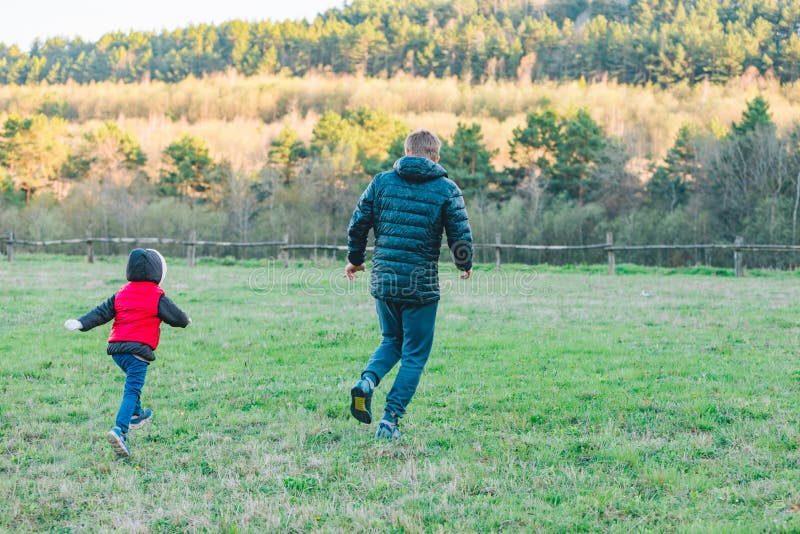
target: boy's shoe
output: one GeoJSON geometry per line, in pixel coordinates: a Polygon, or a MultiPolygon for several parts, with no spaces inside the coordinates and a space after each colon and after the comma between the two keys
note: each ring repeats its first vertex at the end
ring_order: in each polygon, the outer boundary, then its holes
{"type": "Polygon", "coordinates": [[[401,437],[401,433],[396,422],[390,421],[384,418],[380,422],[375,437],[385,439],[397,439],[401,437]]]}
{"type": "Polygon", "coordinates": [[[351,390],[351,402],[350,411],[354,418],[363,423],[368,424],[372,422],[371,403],[372,393],[373,393],[371,384],[366,379],[360,379],[351,390]]]}
{"type": "Polygon", "coordinates": [[[153,413],[152,409],[144,409],[141,413],[133,415],[130,421],[129,425],[129,429],[135,429],[140,427],[144,425],[151,420],[153,413]]]}
{"type": "Polygon", "coordinates": [[[111,444],[118,457],[130,457],[130,451],[127,444],[127,440],[125,434],[123,434],[118,426],[114,426],[107,434],[106,437],[107,441],[111,444]]]}

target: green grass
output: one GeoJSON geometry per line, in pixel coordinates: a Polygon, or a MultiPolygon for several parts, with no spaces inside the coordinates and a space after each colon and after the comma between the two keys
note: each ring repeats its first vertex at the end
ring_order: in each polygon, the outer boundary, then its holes
{"type": "MultiPolygon", "coordinates": [[[[396,444],[374,440],[375,425],[360,425],[348,415],[349,389],[379,340],[377,321],[363,275],[350,291],[334,265],[265,269],[262,262],[201,262],[194,270],[173,259],[165,286],[168,295],[191,315],[195,323],[185,330],[164,328],[157,361],[150,367],[143,399],[156,412],[151,425],[132,432],[130,460],[117,460],[103,437],[114,421],[124,377],[104,351],[108,325],[87,333],[69,333],[61,325],[109,297],[124,281],[124,258],[106,258],[90,266],[79,258],[22,256],[14,264],[0,263],[0,531],[112,531],[168,532],[347,531],[414,532],[514,531],[709,532],[800,531],[800,447],[798,350],[800,294],[794,274],[773,272],[741,279],[620,266],[624,276],[608,277],[602,266],[593,269],[509,266],[500,274],[483,265],[469,282],[460,282],[452,269],[442,269],[445,286],[432,356],[402,427],[405,436],[396,444]]],[[[379,413],[388,384],[381,384],[374,402],[379,413]]]]}

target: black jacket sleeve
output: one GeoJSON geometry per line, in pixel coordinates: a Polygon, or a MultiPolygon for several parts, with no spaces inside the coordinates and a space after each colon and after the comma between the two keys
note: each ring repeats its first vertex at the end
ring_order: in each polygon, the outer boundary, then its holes
{"type": "Polygon", "coordinates": [[[447,201],[444,206],[444,225],[447,237],[447,242],[452,254],[455,265],[460,271],[467,271],[472,268],[473,252],[473,239],[463,196],[457,187],[455,192],[447,201]]]}
{"type": "Polygon", "coordinates": [[[158,306],[158,317],[164,322],[171,326],[185,328],[189,323],[189,316],[184,312],[165,295],[161,295],[158,306]]]}
{"type": "Polygon", "coordinates": [[[115,307],[115,294],[93,310],[84,315],[78,319],[82,326],[80,331],[87,331],[111,321],[116,316],[115,307]]]}
{"type": "Polygon", "coordinates": [[[356,266],[364,264],[369,230],[373,227],[374,221],[374,180],[368,186],[360,198],[352,216],[348,229],[348,262],[356,266]]]}

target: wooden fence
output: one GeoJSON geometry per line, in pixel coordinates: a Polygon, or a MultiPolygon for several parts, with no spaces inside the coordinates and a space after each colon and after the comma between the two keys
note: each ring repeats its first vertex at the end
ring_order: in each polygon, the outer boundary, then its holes
{"type": "MultiPolygon", "coordinates": [[[[280,241],[239,242],[198,240],[194,231],[188,240],[155,237],[125,238],[93,237],[53,240],[28,240],[16,238],[12,231],[6,234],[6,255],[9,262],[14,262],[15,246],[30,246],[43,247],[59,245],[86,245],[87,262],[93,263],[95,257],[94,244],[104,243],[125,244],[133,246],[168,244],[186,247],[187,264],[193,268],[195,261],[196,247],[201,246],[231,247],[235,248],[274,247],[288,268],[290,250],[332,251],[347,251],[347,247],[342,245],[308,244],[291,244],[287,235],[280,241]]],[[[577,251],[602,250],[606,252],[609,276],[616,273],[616,254],[629,251],[678,250],[695,250],[699,249],[731,251],[735,277],[743,276],[743,252],[800,252],[800,246],[763,244],[745,244],[742,237],[737,237],[733,244],[723,244],[623,245],[614,244],[613,234],[608,232],[605,243],[582,245],[532,245],[503,243],[498,232],[494,243],[475,243],[474,248],[495,249],[495,270],[501,270],[503,250],[547,251],[577,251]]]]}

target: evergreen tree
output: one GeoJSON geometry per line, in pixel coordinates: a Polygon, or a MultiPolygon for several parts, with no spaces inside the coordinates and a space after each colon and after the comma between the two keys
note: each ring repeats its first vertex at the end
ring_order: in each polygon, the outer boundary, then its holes
{"type": "Polygon", "coordinates": [[[673,146],[668,152],[662,165],[657,166],[646,188],[650,204],[654,207],[663,211],[673,211],[680,206],[687,203],[691,193],[694,180],[699,170],[699,164],[697,160],[696,140],[697,132],[691,125],[684,125],[679,131],[673,146]]]}
{"type": "Polygon", "coordinates": [[[221,180],[221,167],[216,164],[211,157],[207,144],[198,137],[187,135],[183,135],[166,147],[162,155],[162,168],[160,174],[160,191],[166,195],[206,199],[210,196],[212,185],[221,180]]]}
{"type": "Polygon", "coordinates": [[[752,100],[747,102],[747,108],[743,113],[742,120],[738,123],[732,123],[732,135],[742,136],[762,128],[771,130],[775,130],[775,125],[772,121],[769,111],[769,104],[761,96],[757,96],[752,100]]]}
{"type": "Polygon", "coordinates": [[[592,187],[593,171],[601,157],[606,144],[605,134],[585,109],[581,109],[572,117],[561,117],[551,110],[529,115],[525,126],[516,128],[510,143],[512,160],[519,165],[510,171],[520,178],[531,173],[539,179],[552,194],[565,194],[582,204],[587,191],[592,187]]]}
{"type": "Polygon", "coordinates": [[[557,155],[554,167],[553,179],[556,183],[556,189],[567,191],[570,196],[577,199],[579,206],[583,204],[587,190],[593,187],[593,171],[599,160],[606,143],[605,135],[602,129],[585,109],[580,109],[574,117],[564,121],[563,134],[557,145],[557,155]]]}
{"type": "Polygon", "coordinates": [[[444,140],[440,153],[440,162],[448,172],[449,176],[460,186],[465,196],[482,196],[494,198],[508,198],[509,194],[513,192],[513,183],[508,180],[504,180],[504,176],[496,171],[492,164],[492,160],[497,154],[498,150],[490,150],[486,147],[480,125],[476,123],[469,125],[458,123],[456,131],[450,141],[444,140]]]}
{"type": "Polygon", "coordinates": [[[271,142],[269,153],[269,163],[273,166],[279,169],[285,183],[290,183],[295,174],[296,164],[302,159],[308,156],[308,150],[298,136],[296,132],[286,125],[281,131],[278,137],[271,142]]]}

